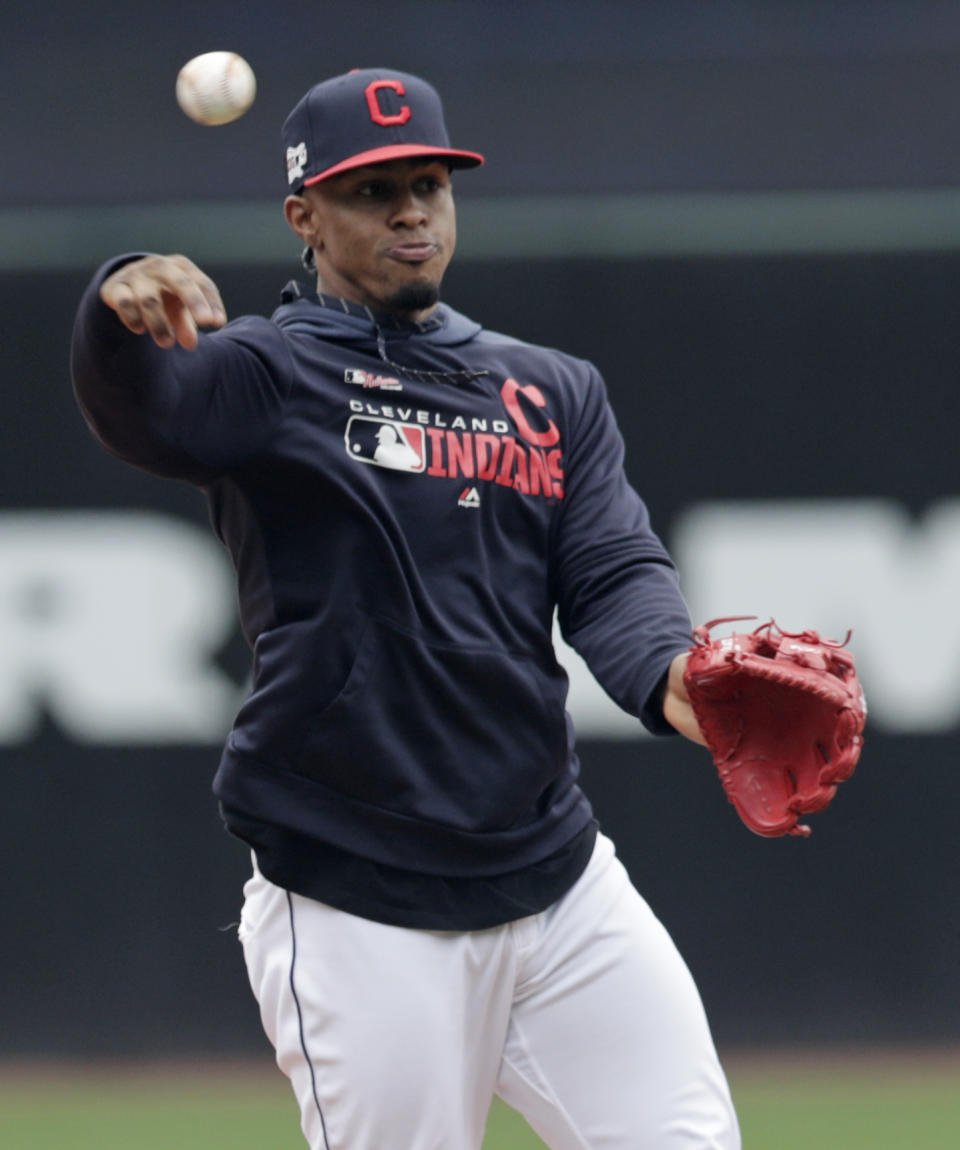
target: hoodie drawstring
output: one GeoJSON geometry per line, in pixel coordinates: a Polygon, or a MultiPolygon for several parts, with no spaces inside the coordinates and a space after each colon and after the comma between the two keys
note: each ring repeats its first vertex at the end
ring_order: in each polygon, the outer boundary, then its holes
{"type": "Polygon", "coordinates": [[[387,356],[386,337],[381,327],[376,324],[376,338],[378,354],[381,360],[394,371],[402,374],[418,382],[433,382],[466,383],[489,375],[489,371],[470,371],[466,370],[452,371],[427,371],[409,368],[395,362],[387,356]]]}

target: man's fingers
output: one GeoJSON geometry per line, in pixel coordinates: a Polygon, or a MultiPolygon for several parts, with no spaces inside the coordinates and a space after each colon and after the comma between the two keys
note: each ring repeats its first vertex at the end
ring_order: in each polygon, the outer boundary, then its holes
{"type": "Polygon", "coordinates": [[[140,286],[136,299],[142,321],[146,330],[158,345],[165,348],[174,345],[174,331],[168,317],[168,308],[174,307],[175,297],[169,297],[167,301],[158,283],[148,283],[140,286]]]}
{"type": "Polygon", "coordinates": [[[197,347],[198,339],[197,323],[190,311],[184,307],[177,306],[170,309],[172,324],[172,335],[171,344],[175,338],[175,342],[187,350],[192,350],[197,347]]]}
{"type": "Polygon", "coordinates": [[[126,282],[115,280],[111,276],[101,288],[101,297],[104,303],[115,311],[120,319],[129,329],[137,334],[143,333],[146,329],[142,314],[141,309],[130,287],[126,282]]]}
{"type": "Polygon", "coordinates": [[[227,318],[216,284],[184,256],[163,257],[163,263],[151,273],[160,285],[165,296],[171,295],[190,313],[195,323],[206,326],[221,326],[227,318]]]}
{"type": "Polygon", "coordinates": [[[198,269],[196,269],[198,275],[197,284],[204,298],[209,318],[201,319],[194,315],[198,322],[207,326],[221,327],[227,320],[226,310],[217,287],[213,281],[198,269]]]}
{"type": "Polygon", "coordinates": [[[127,328],[137,334],[148,333],[160,347],[170,347],[177,343],[189,350],[197,346],[197,326],[222,326],[226,321],[226,314],[217,286],[198,268],[184,256],[150,256],[124,266],[107,279],[101,287],[101,297],[106,305],[112,308],[127,328]]]}

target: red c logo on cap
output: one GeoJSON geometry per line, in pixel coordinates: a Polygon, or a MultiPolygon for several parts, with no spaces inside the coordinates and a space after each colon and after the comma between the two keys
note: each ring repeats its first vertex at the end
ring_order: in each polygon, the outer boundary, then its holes
{"type": "Polygon", "coordinates": [[[378,92],[383,89],[389,89],[401,96],[405,96],[405,89],[402,83],[396,80],[377,80],[370,83],[365,90],[365,94],[371,118],[375,123],[385,126],[402,125],[410,119],[412,113],[409,105],[402,105],[398,113],[390,115],[385,114],[381,108],[379,101],[378,92]]]}

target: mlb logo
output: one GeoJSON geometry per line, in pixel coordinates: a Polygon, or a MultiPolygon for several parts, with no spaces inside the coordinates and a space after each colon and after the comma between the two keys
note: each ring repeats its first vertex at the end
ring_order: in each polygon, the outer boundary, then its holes
{"type": "Polygon", "coordinates": [[[346,450],[350,456],[358,461],[394,470],[418,473],[426,469],[426,447],[424,430],[421,426],[382,419],[353,416],[348,422],[345,437],[346,450]]]}

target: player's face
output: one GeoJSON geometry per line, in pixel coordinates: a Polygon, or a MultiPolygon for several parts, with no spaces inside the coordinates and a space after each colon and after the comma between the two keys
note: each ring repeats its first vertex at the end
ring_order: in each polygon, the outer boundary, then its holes
{"type": "Polygon", "coordinates": [[[436,307],[442,278],[453,253],[456,238],[455,215],[449,169],[443,161],[416,159],[387,162],[343,173],[304,190],[303,196],[311,210],[313,237],[305,237],[315,251],[320,290],[374,308],[422,319],[436,307]]]}

